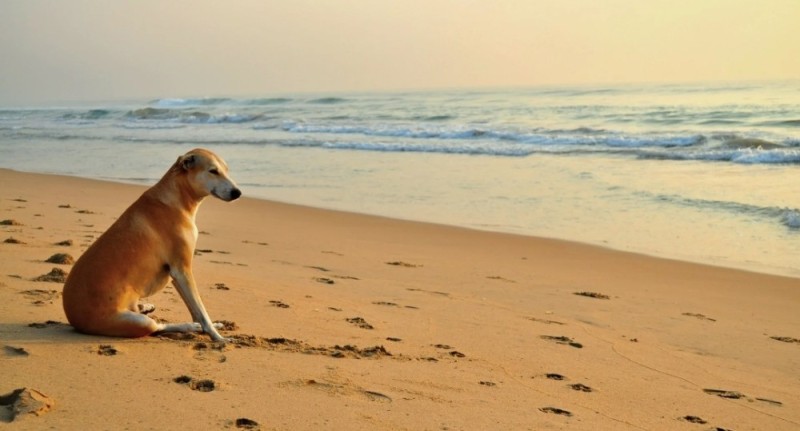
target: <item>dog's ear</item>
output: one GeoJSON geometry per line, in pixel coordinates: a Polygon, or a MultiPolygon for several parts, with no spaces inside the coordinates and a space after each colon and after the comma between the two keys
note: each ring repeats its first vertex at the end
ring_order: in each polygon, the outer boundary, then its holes
{"type": "Polygon", "coordinates": [[[194,167],[196,162],[195,155],[185,155],[180,158],[180,163],[182,168],[187,171],[193,168],[194,167]]]}

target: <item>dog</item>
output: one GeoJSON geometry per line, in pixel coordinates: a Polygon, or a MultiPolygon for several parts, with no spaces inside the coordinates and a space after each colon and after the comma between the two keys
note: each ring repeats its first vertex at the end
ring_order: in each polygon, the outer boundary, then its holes
{"type": "Polygon", "coordinates": [[[229,178],[227,164],[213,152],[203,149],[195,149],[179,157],[162,178],[138,198],[77,260],[67,278],[63,290],[63,307],[69,323],[79,332],[90,334],[121,337],[140,337],[163,332],[205,332],[215,341],[226,341],[216,330],[221,326],[212,322],[201,300],[192,271],[192,262],[198,234],[195,218],[199,206],[206,196],[212,195],[224,201],[238,200],[242,193],[233,180],[229,178]],[[170,279],[188,308],[193,321],[189,323],[159,323],[139,311],[139,299],[151,296],[164,288],[170,279]]]}

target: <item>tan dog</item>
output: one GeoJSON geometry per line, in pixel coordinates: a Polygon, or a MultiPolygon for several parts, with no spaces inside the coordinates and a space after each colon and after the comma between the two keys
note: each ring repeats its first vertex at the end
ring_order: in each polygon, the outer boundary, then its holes
{"type": "Polygon", "coordinates": [[[143,193],[89,248],[77,261],[67,279],[63,291],[63,305],[68,321],[78,331],[90,334],[125,337],[139,337],[158,332],[207,332],[216,342],[224,340],[211,320],[200,298],[192,272],[192,263],[198,232],[195,222],[195,216],[199,206],[205,197],[211,194],[225,201],[232,201],[241,196],[241,192],[227,174],[227,166],[223,160],[208,150],[195,149],[180,157],[159,182],[143,193]],[[170,277],[194,319],[192,323],[168,324],[159,323],[138,311],[138,299],[153,295],[165,287],[170,277]]]}

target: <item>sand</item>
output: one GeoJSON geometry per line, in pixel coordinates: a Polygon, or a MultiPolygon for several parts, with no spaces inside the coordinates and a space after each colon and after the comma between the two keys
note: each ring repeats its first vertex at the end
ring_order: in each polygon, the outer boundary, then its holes
{"type": "MultiPolygon", "coordinates": [[[[61,305],[59,271],[69,272],[70,265],[44,262],[58,252],[76,258],[143,191],[143,187],[75,178],[0,170],[0,422],[12,429],[78,429],[447,430],[798,430],[800,419],[800,280],[656,258],[569,242],[478,231],[323,210],[244,198],[231,204],[207,199],[197,216],[200,236],[193,270],[212,320],[227,321],[230,344],[218,346],[205,336],[122,339],[78,334],[67,324],[61,305]],[[33,281],[47,274],[55,281],[33,281]]],[[[172,287],[148,299],[157,307],[152,314],[171,323],[189,320],[188,311],[172,287]]]]}

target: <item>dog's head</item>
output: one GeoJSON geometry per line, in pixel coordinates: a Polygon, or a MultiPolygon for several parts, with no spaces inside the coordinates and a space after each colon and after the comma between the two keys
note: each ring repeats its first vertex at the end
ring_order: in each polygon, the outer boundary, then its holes
{"type": "Polygon", "coordinates": [[[242,193],[235,183],[228,175],[228,168],[224,160],[209,150],[201,149],[195,149],[178,158],[176,165],[188,175],[189,183],[197,194],[201,196],[206,196],[210,194],[225,201],[232,201],[240,197],[242,193]]]}

